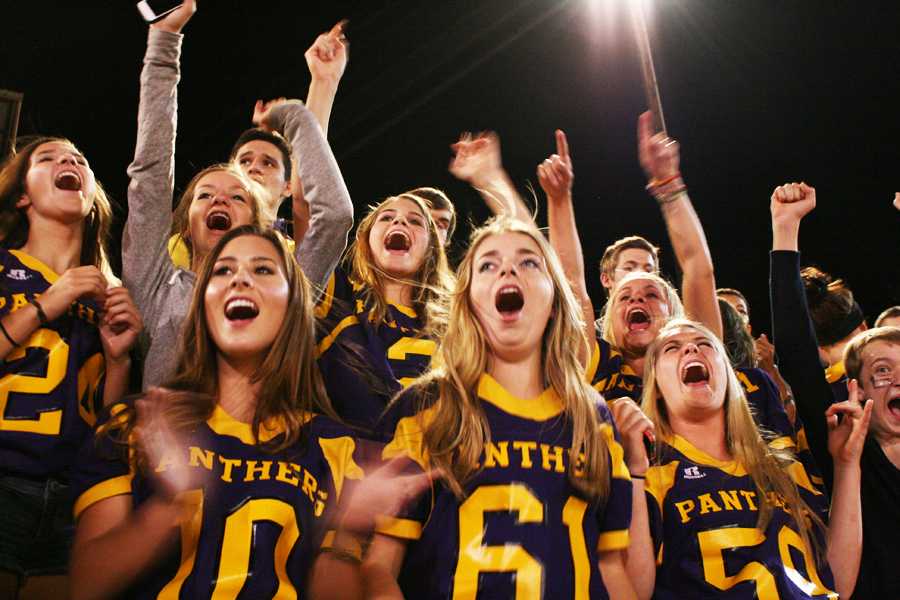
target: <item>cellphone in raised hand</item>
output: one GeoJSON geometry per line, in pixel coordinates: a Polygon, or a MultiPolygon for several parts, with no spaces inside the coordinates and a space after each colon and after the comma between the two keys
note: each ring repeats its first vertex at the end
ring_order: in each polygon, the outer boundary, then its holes
{"type": "Polygon", "coordinates": [[[141,15],[147,22],[152,23],[159,20],[169,13],[177,9],[183,4],[183,0],[143,0],[137,3],[137,8],[141,15]]]}

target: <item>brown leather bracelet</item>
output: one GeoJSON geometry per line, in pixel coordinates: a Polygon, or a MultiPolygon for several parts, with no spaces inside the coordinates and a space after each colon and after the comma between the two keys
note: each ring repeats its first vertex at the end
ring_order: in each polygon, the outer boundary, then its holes
{"type": "Polygon", "coordinates": [[[36,298],[32,298],[29,302],[36,308],[41,327],[47,326],[49,322],[48,318],[41,305],[36,298]]]}
{"type": "Polygon", "coordinates": [[[0,321],[0,330],[6,338],[13,348],[17,348],[21,346],[21,345],[13,339],[3,324],[1,319],[0,321]]]}

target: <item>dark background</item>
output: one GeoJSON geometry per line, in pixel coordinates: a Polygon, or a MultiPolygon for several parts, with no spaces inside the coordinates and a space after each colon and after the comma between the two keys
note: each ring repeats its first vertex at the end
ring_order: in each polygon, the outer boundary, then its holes
{"type": "MultiPolygon", "coordinates": [[[[600,306],[596,263],[608,242],[635,232],[663,244],[663,269],[673,275],[675,267],[658,210],[643,191],[644,179],[636,160],[635,122],[644,105],[637,54],[624,4],[610,0],[452,0],[443,2],[199,0],[199,11],[185,29],[179,102],[177,180],[180,187],[202,166],[225,159],[235,137],[248,125],[254,99],[281,96],[305,98],[309,79],[303,53],[316,36],[342,18],[350,18],[351,59],[338,93],[329,138],[360,215],[368,204],[413,187],[430,184],[447,190],[464,220],[481,221],[488,213],[474,192],[448,174],[449,146],[461,131],[497,130],[502,138],[505,166],[523,192],[538,163],[554,150],[553,129],[562,127],[569,135],[576,175],[575,202],[591,290],[600,306]]],[[[900,2],[860,3],[658,0],[652,10],[652,39],[669,132],[681,142],[683,172],[712,249],[718,285],[741,288],[750,299],[755,330],[768,328],[769,195],[776,184],[804,180],[818,188],[818,208],[804,221],[801,242],[804,258],[846,279],[869,317],[900,301],[897,265],[900,216],[890,203],[897,189],[900,80],[900,2]]],[[[0,87],[25,92],[19,135],[38,133],[66,135],[80,147],[117,204],[119,231],[125,214],[126,167],[133,153],[139,75],[147,31],[131,0],[20,0],[4,3],[0,23],[0,87]]],[[[457,234],[457,254],[468,232],[463,226],[457,234]]]]}

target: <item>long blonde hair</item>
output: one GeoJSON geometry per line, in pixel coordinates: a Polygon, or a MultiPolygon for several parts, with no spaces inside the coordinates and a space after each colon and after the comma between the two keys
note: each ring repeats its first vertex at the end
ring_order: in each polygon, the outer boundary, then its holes
{"type": "Polygon", "coordinates": [[[677,290],[674,286],[657,274],[640,271],[630,273],[621,279],[611,291],[601,317],[601,334],[604,340],[608,341],[613,347],[619,350],[623,349],[623,341],[618,339],[614,329],[615,307],[618,302],[618,293],[621,287],[637,279],[647,279],[657,284],[663,291],[669,309],[670,319],[680,318],[685,316],[683,305],[677,290]]]}
{"type": "Polygon", "coordinates": [[[403,199],[413,202],[420,210],[427,224],[429,239],[425,257],[418,271],[410,279],[398,280],[413,287],[413,308],[422,319],[424,334],[440,338],[447,322],[446,298],[453,288],[453,278],[436,226],[424,201],[416,195],[405,193],[390,197],[370,209],[357,228],[354,240],[348,250],[346,260],[349,264],[349,277],[352,283],[360,288],[366,306],[370,307],[370,318],[375,324],[384,321],[388,312],[388,303],[385,297],[385,284],[389,281],[398,281],[377,267],[369,242],[369,235],[380,213],[397,200],[403,199]]]}
{"type": "Polygon", "coordinates": [[[541,233],[532,225],[501,215],[473,233],[468,250],[457,270],[457,284],[451,298],[449,325],[438,349],[437,364],[442,365],[419,379],[424,399],[435,398],[433,419],[424,424],[423,442],[432,464],[444,472],[449,486],[458,497],[463,497],[463,485],[478,469],[483,451],[491,439],[490,427],[477,394],[480,377],[488,370],[491,353],[485,333],[474,312],[470,296],[474,258],[480,244],[491,236],[510,232],[528,235],[540,247],[554,290],[550,319],[545,328],[542,344],[542,378],[563,402],[565,417],[572,427],[572,445],[569,451],[568,478],[574,486],[588,497],[604,502],[609,492],[609,458],[605,440],[599,431],[596,402],[601,401],[596,393],[584,380],[584,367],[579,358],[588,352],[588,343],[584,336],[581,309],[570,288],[556,254],[541,233]]]}
{"type": "MultiPolygon", "coordinates": [[[[0,245],[6,248],[17,249],[25,245],[30,234],[29,222],[25,210],[16,207],[17,202],[26,192],[26,178],[30,165],[31,157],[38,147],[44,144],[56,142],[73,146],[72,142],[64,138],[54,137],[39,137],[26,145],[9,159],[0,170],[0,245]]],[[[106,243],[109,236],[112,218],[112,212],[110,202],[100,182],[95,180],[96,190],[93,196],[91,210],[84,220],[80,261],[81,266],[95,266],[111,281],[119,281],[114,276],[108,258],[106,243]]]]}
{"type": "MultiPolygon", "coordinates": [[[[665,402],[657,384],[656,363],[668,338],[683,329],[691,329],[703,336],[710,342],[725,365],[727,381],[724,405],[726,446],[729,453],[749,474],[757,491],[759,508],[757,528],[764,532],[771,520],[774,504],[768,493],[772,492],[784,501],[786,511],[792,514],[806,547],[814,551],[820,560],[824,554],[817,537],[811,534],[807,518],[823,533],[825,529],[824,523],[802,498],[797,485],[785,469],[797,460],[793,450],[773,448],[768,444],[776,435],[761,430],[755,423],[743,389],[728,359],[726,351],[719,338],[703,325],[683,318],[670,320],[662,329],[647,350],[644,372],[644,383],[641,407],[655,425],[657,438],[663,440],[672,439],[674,435],[665,402]]],[[[663,459],[659,446],[655,461],[658,465],[663,459]]]]}
{"type": "MultiPolygon", "coordinates": [[[[261,384],[251,427],[256,440],[260,441],[260,428],[272,420],[278,420],[285,434],[275,438],[264,449],[276,452],[291,446],[301,438],[303,427],[310,413],[320,413],[339,421],[332,407],[316,362],[315,326],[311,287],[280,234],[271,230],[250,226],[243,226],[231,230],[222,237],[205,260],[198,276],[191,305],[183,330],[180,353],[174,375],[163,387],[178,392],[171,397],[165,413],[175,429],[188,429],[207,420],[214,410],[218,391],[217,349],[208,328],[204,297],[218,257],[226,245],[237,237],[248,235],[264,238],[275,247],[284,267],[290,292],[284,321],[275,339],[252,378],[252,382],[261,384]]],[[[120,441],[126,441],[135,420],[132,414],[112,420],[112,428],[123,430],[115,437],[120,441]]]]}

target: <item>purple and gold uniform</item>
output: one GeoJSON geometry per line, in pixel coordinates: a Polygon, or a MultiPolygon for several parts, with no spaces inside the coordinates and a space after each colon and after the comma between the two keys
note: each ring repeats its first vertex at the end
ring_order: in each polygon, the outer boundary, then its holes
{"type": "MultiPolygon", "coordinates": [[[[757,491],[751,478],[740,463],[715,460],[677,435],[664,448],[660,464],[650,468],[646,475],[646,490],[651,532],[657,554],[657,571],[654,598],[661,600],[692,598],[783,600],[837,599],[832,574],[826,562],[817,563],[813,550],[804,545],[793,516],[775,502],[772,518],[764,532],[756,528],[758,513],[757,491]]],[[[801,498],[827,523],[828,499],[811,480],[802,463],[795,460],[786,470],[799,487],[801,498]]],[[[818,538],[824,549],[826,540],[816,532],[818,538]]]]}
{"type": "MultiPolygon", "coordinates": [[[[588,380],[593,387],[603,395],[607,402],[614,402],[617,398],[628,397],[640,404],[643,390],[643,380],[626,363],[623,355],[598,335],[596,340],[588,370],[588,380]]],[[[788,418],[780,398],[780,394],[774,382],[763,370],[757,368],[735,369],[735,373],[743,389],[756,421],[757,425],[780,436],[795,438],[797,433],[788,418]]]]}
{"type": "Polygon", "coordinates": [[[349,424],[362,428],[363,432],[372,432],[391,398],[423,372],[429,365],[436,346],[435,341],[421,335],[422,321],[411,307],[390,305],[386,318],[380,322],[374,322],[357,285],[353,285],[342,270],[337,269],[331,277],[316,312],[319,321],[318,362],[329,396],[338,415],[349,424]]]}
{"type": "Polygon", "coordinates": [[[612,347],[610,343],[601,337],[598,331],[588,369],[587,380],[609,402],[621,397],[629,397],[639,404],[642,391],[642,378],[634,372],[632,368],[628,366],[622,353],[612,347]]]}
{"type": "Polygon", "coordinates": [[[848,379],[846,372],[845,366],[843,361],[839,361],[825,369],[825,378],[831,388],[834,398],[834,403],[839,403],[848,400],[849,396],[847,387],[848,379]]]}
{"type": "MultiPolygon", "coordinates": [[[[197,470],[203,479],[202,488],[186,492],[183,497],[192,511],[182,523],[179,544],[153,569],[133,585],[124,596],[139,599],[162,598],[181,599],[298,597],[304,591],[307,575],[320,547],[329,545],[331,535],[325,530],[330,508],[335,506],[343,489],[363,475],[355,460],[356,443],[346,428],[322,416],[308,416],[300,443],[273,454],[255,442],[250,425],[234,420],[218,405],[209,419],[190,433],[187,447],[175,449],[153,468],[159,472],[178,464],[197,470]]],[[[86,443],[73,472],[76,517],[95,503],[117,495],[129,495],[133,509],[154,495],[152,478],[130,471],[122,449],[106,435],[86,443]]],[[[260,426],[260,442],[264,444],[281,434],[278,423],[274,420],[260,426]]],[[[119,404],[111,412],[114,420],[124,406],[119,404]]]]}
{"type": "MultiPolygon", "coordinates": [[[[90,434],[102,396],[101,382],[104,371],[104,357],[97,327],[99,315],[97,306],[88,300],[79,300],[63,315],[35,331],[0,362],[0,464],[3,473],[34,479],[54,478],[65,481],[68,469],[79,447],[90,434]]],[[[28,306],[28,301],[44,293],[60,276],[38,260],[19,250],[0,249],[0,317],[28,306]]]]}
{"type": "MultiPolygon", "coordinates": [[[[808,445],[802,423],[798,416],[792,425],[784,408],[777,386],[766,372],[758,368],[739,368],[734,371],[743,389],[755,421],[759,427],[775,435],[776,439],[771,442],[782,448],[792,447],[814,483],[824,489],[824,481],[808,445]]],[[[628,397],[640,404],[643,387],[642,379],[625,363],[624,356],[598,335],[588,370],[588,377],[591,384],[610,404],[620,397],[628,397]]]]}
{"type": "MultiPolygon", "coordinates": [[[[486,373],[478,385],[478,395],[491,430],[491,439],[482,456],[483,468],[464,483],[466,498],[460,502],[449,489],[438,483],[405,513],[395,518],[380,520],[376,528],[380,533],[409,541],[399,581],[406,598],[520,598],[608,598],[597,567],[599,552],[627,549],[631,510],[631,482],[607,407],[601,403],[596,406],[610,457],[610,492],[604,506],[585,498],[570,484],[567,474],[572,433],[564,416],[562,402],[550,388],[535,399],[523,400],[513,397],[486,373]]],[[[407,392],[387,414],[385,426],[396,432],[382,454],[387,459],[406,454],[425,470],[429,460],[423,450],[421,425],[433,417],[432,408],[416,411],[421,404],[416,392],[407,392]]]]}

